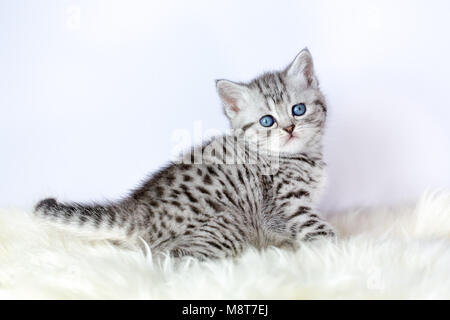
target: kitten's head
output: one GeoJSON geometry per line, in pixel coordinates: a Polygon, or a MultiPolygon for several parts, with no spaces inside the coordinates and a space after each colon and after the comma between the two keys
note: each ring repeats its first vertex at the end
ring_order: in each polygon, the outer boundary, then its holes
{"type": "Polygon", "coordinates": [[[291,64],[284,71],[266,73],[248,83],[237,83],[226,80],[218,80],[216,84],[218,92],[224,106],[224,110],[231,123],[232,128],[237,132],[245,133],[246,139],[257,143],[262,148],[268,149],[272,152],[277,152],[293,154],[310,150],[318,150],[320,146],[323,128],[326,117],[326,108],[324,96],[319,89],[318,82],[314,73],[312,58],[309,52],[306,48],[299,53],[291,64]]]}

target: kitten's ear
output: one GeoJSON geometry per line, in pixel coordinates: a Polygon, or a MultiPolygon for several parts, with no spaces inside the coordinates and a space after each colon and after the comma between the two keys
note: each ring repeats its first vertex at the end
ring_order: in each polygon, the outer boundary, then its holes
{"type": "Polygon", "coordinates": [[[318,87],[318,81],[315,75],[312,57],[308,49],[304,48],[295,58],[293,62],[287,67],[286,72],[288,76],[300,82],[304,82],[309,87],[318,87]]]}
{"type": "Polygon", "coordinates": [[[240,84],[227,80],[216,80],[216,88],[224,106],[224,111],[228,118],[232,119],[241,111],[248,96],[249,89],[244,85],[240,84]]]}

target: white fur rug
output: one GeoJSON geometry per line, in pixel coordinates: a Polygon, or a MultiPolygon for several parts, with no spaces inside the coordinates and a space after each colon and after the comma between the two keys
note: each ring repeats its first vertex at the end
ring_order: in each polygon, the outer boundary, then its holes
{"type": "Polygon", "coordinates": [[[106,243],[89,243],[36,223],[27,212],[16,210],[0,210],[0,298],[53,299],[320,299],[324,298],[339,299],[356,298],[381,299],[450,299],[450,192],[427,192],[415,205],[408,208],[394,208],[356,210],[335,214],[330,218],[340,231],[341,238],[335,243],[325,241],[306,245],[296,252],[284,251],[272,248],[262,252],[250,250],[237,260],[211,261],[202,263],[189,258],[176,266],[170,258],[152,259],[142,253],[114,247],[106,243]]]}

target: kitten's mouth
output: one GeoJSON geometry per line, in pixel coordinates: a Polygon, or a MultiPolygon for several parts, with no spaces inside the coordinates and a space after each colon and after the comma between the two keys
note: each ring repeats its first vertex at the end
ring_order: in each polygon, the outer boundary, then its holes
{"type": "Polygon", "coordinates": [[[294,135],[290,134],[290,135],[287,139],[285,143],[285,145],[292,141],[293,139],[294,141],[297,137],[294,135]]]}

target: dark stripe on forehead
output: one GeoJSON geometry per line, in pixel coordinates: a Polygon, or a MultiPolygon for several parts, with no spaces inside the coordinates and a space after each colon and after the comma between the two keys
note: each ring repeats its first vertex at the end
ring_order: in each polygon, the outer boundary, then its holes
{"type": "MultiPolygon", "coordinates": [[[[283,79],[282,75],[280,73],[276,74],[278,75],[278,79],[280,83],[282,88],[281,89],[282,94],[286,96],[287,98],[286,100],[290,100],[290,96],[288,91],[287,90],[286,84],[283,79]]],[[[287,102],[289,101],[285,101],[287,102]]]]}
{"type": "Polygon", "coordinates": [[[258,79],[254,81],[258,89],[263,96],[264,96],[265,100],[265,105],[268,111],[270,111],[271,110],[269,105],[267,101],[267,96],[262,87],[260,81],[263,82],[259,79],[258,79]]]}
{"type": "Polygon", "coordinates": [[[275,74],[275,75],[277,91],[277,97],[279,100],[279,102],[283,101],[284,91],[285,91],[282,81],[281,83],[281,79],[279,73],[275,74]]]}
{"type": "Polygon", "coordinates": [[[286,91],[286,86],[284,81],[279,73],[277,75],[278,80],[282,87],[282,91],[286,91]]]}
{"type": "Polygon", "coordinates": [[[284,102],[289,102],[291,98],[286,85],[285,79],[283,79],[284,74],[279,72],[272,73],[268,73],[264,74],[258,78],[254,79],[251,84],[255,90],[258,90],[260,94],[262,94],[265,100],[267,109],[270,111],[271,109],[269,103],[271,101],[276,105],[280,104],[284,102]]]}
{"type": "Polygon", "coordinates": [[[269,74],[265,74],[260,80],[260,86],[261,84],[263,94],[267,97],[270,96],[272,91],[273,91],[271,87],[270,82],[272,82],[270,78],[270,76],[269,74]]]}
{"type": "Polygon", "coordinates": [[[269,96],[272,100],[274,104],[277,104],[278,100],[279,99],[276,100],[274,95],[269,95],[269,96]]]}
{"type": "Polygon", "coordinates": [[[259,82],[259,80],[256,80],[255,82],[260,92],[260,93],[264,95],[263,89],[262,88],[259,82]]]}
{"type": "Polygon", "coordinates": [[[265,96],[265,100],[263,101],[265,101],[265,105],[268,111],[271,111],[271,109],[268,103],[267,96],[265,96]]]}
{"type": "Polygon", "coordinates": [[[282,89],[280,84],[278,80],[278,73],[274,73],[276,74],[268,74],[264,77],[266,88],[267,86],[267,94],[272,100],[274,104],[279,104],[282,100],[282,89]]]}

